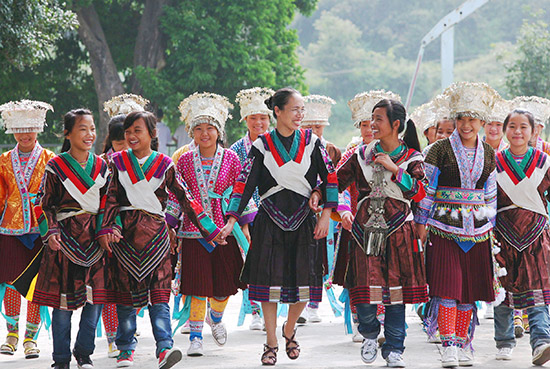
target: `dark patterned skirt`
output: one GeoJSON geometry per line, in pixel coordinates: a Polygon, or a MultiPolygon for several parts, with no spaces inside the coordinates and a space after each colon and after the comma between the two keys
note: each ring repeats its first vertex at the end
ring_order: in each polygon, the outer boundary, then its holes
{"type": "Polygon", "coordinates": [[[497,235],[501,244],[501,252],[495,256],[500,265],[506,268],[507,275],[499,278],[506,292],[506,296],[504,303],[515,309],[522,309],[550,304],[550,230],[545,230],[535,242],[520,252],[514,247],[505,242],[505,240],[497,235]]]}
{"type": "Polygon", "coordinates": [[[16,236],[9,236],[0,234],[0,258],[1,262],[0,275],[0,283],[10,283],[22,273],[40,250],[42,246],[42,241],[40,237],[37,238],[32,249],[28,249],[16,236]]]}
{"type": "Polygon", "coordinates": [[[308,216],[296,231],[284,231],[275,224],[261,207],[254,221],[254,228],[251,236],[252,241],[241,276],[241,281],[249,285],[249,297],[251,301],[292,303],[308,301],[320,302],[322,295],[323,249],[327,246],[313,239],[313,234],[316,223],[315,215],[308,216]]]}
{"type": "Polygon", "coordinates": [[[347,269],[349,259],[349,255],[350,243],[353,241],[350,232],[342,228],[340,236],[339,245],[335,267],[333,279],[333,283],[345,287],[345,276],[347,269]]]}
{"type": "Polygon", "coordinates": [[[351,301],[353,305],[362,303],[391,305],[396,304],[413,304],[427,301],[427,288],[424,261],[424,253],[415,248],[418,237],[412,220],[404,223],[401,227],[386,239],[386,252],[379,256],[367,256],[358,244],[353,239],[349,259],[349,263],[346,278],[346,285],[350,292],[351,301]]]}
{"type": "Polygon", "coordinates": [[[479,301],[494,301],[493,276],[493,267],[489,240],[477,243],[467,252],[463,251],[456,242],[429,232],[430,243],[426,251],[426,267],[428,282],[430,289],[430,296],[456,300],[460,303],[469,304],[479,301]]]}
{"type": "Polygon", "coordinates": [[[210,253],[195,239],[182,238],[181,261],[181,279],[180,292],[184,295],[191,295],[205,297],[225,297],[237,294],[239,288],[243,290],[247,288],[246,284],[242,283],[239,278],[243,265],[243,258],[236,240],[233,236],[227,238],[227,245],[219,245],[210,253]]]}

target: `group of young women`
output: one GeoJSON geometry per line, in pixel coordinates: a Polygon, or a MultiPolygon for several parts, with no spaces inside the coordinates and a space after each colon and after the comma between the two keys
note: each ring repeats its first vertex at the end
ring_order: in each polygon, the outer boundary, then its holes
{"type": "Polygon", "coordinates": [[[159,369],[170,368],[180,361],[184,353],[174,345],[169,302],[173,291],[185,306],[176,312],[181,325],[187,322],[190,333],[189,356],[203,356],[203,324],[209,324],[216,344],[224,346],[228,334],[222,319],[229,297],[243,289],[256,330],[264,325],[267,337],[261,357],[262,365],[276,365],[279,347],[277,335],[278,303],[288,304],[287,319],[281,329],[286,355],[293,360],[300,356],[296,325],[307,303],[310,317],[314,317],[324,288],[335,282],[346,288],[358,333],[362,336],[361,360],[373,364],[380,348],[388,367],[404,367],[405,304],[425,304],[423,317],[428,335],[441,339],[442,367],[473,366],[472,344],[477,320],[476,301],[494,302],[497,359],[509,360],[514,346],[513,308],[527,312],[535,366],[550,360],[550,284],[547,191],[550,187],[550,163],[540,141],[540,127],[550,117],[550,101],[539,98],[520,98],[508,103],[484,83],[456,83],[417,112],[416,118],[430,145],[421,153],[416,124],[409,117],[397,95],[383,91],[362,92],[349,102],[353,119],[362,136],[343,153],[322,137],[334,100],[321,96],[302,97],[298,90],[255,88],[241,91],[236,98],[249,132],[229,149],[224,148],[224,127],[232,106],[225,97],[211,93],[195,93],[180,103],[181,117],[193,142],[177,151],[172,159],[156,151],[156,117],[143,109],[149,101],[134,95],[120,95],[104,105],[112,118],[103,156],[91,153],[96,136],[92,112],[83,108],[64,114],[64,145],[59,156],[41,148],[36,138],[43,128],[49,104],[24,100],[0,106],[7,133],[13,133],[18,145],[0,157],[1,257],[15,262],[0,271],[9,334],[0,352],[13,355],[17,348],[20,293],[29,300],[27,329],[23,345],[27,359],[40,355],[35,340],[40,322],[40,307],[52,307],[53,368],[68,368],[73,355],[79,368],[93,368],[94,337],[102,309],[108,334],[110,356],[117,357],[117,367],[133,366],[136,343],[136,315],[147,307],[154,335],[159,369]],[[82,307],[78,336],[71,352],[71,314],[82,307]],[[477,135],[484,125],[487,133],[486,142],[477,135]],[[493,118],[498,106],[504,105],[501,116],[493,118]],[[383,319],[384,340],[378,339],[383,319]]]}

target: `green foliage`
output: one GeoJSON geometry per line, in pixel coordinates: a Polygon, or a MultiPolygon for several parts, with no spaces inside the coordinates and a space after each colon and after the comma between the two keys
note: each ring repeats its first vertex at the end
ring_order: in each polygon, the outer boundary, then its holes
{"type": "Polygon", "coordinates": [[[540,20],[533,23],[524,23],[521,29],[517,45],[517,59],[507,67],[508,74],[506,80],[506,84],[512,94],[517,95],[550,97],[550,81],[548,77],[550,74],[550,31],[547,23],[540,20]]]}
{"type": "Polygon", "coordinates": [[[36,64],[48,55],[48,49],[53,45],[55,41],[62,37],[64,32],[75,29],[77,25],[76,16],[73,12],[63,9],[61,3],[56,0],[1,0],[0,5],[0,64],[8,63],[20,69],[36,64]]]}

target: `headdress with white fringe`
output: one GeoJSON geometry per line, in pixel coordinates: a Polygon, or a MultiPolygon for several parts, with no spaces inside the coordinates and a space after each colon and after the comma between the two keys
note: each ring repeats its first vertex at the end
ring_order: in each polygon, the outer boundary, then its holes
{"type": "Polygon", "coordinates": [[[437,120],[436,112],[433,104],[430,100],[430,102],[424,104],[416,108],[412,114],[411,114],[410,118],[414,121],[415,125],[421,129],[421,131],[425,131],[430,128],[436,126],[437,120]]]}
{"type": "Polygon", "coordinates": [[[213,125],[218,131],[220,137],[223,137],[225,132],[225,124],[228,118],[231,118],[229,111],[233,106],[226,97],[213,93],[204,92],[200,93],[196,92],[183,100],[179,105],[179,109],[181,113],[180,119],[185,123],[188,134],[193,138],[193,131],[196,126],[205,123],[213,125]]]}
{"type": "Polygon", "coordinates": [[[486,83],[474,82],[457,82],[450,85],[442,94],[448,96],[449,100],[450,113],[451,119],[455,119],[459,116],[466,116],[479,119],[483,121],[487,121],[491,115],[495,101],[501,98],[498,93],[486,83]]]}
{"type": "Polygon", "coordinates": [[[272,118],[272,111],[265,105],[265,100],[271,97],[274,93],[273,89],[258,87],[253,87],[255,88],[246,89],[239,91],[236,97],[236,101],[240,107],[241,120],[239,121],[244,121],[247,116],[257,114],[264,114],[268,115],[272,118]]]}
{"type": "Polygon", "coordinates": [[[20,101],[11,101],[0,106],[1,117],[7,134],[35,132],[38,133],[43,132],[47,110],[53,111],[53,107],[49,104],[41,101],[23,100],[20,101]]]}
{"type": "Polygon", "coordinates": [[[489,117],[488,122],[499,122],[503,123],[507,116],[512,110],[512,106],[511,101],[507,100],[501,98],[496,100],[493,109],[489,117]]]}
{"type": "Polygon", "coordinates": [[[122,94],[112,98],[108,101],[104,102],[104,111],[106,111],[110,117],[122,114],[128,114],[132,112],[140,111],[144,111],[146,106],[150,101],[138,95],[132,94],[122,94]]]}
{"type": "Polygon", "coordinates": [[[401,97],[398,95],[390,91],[378,90],[371,90],[371,91],[359,93],[352,99],[348,101],[348,105],[352,113],[352,118],[355,127],[359,127],[361,122],[363,121],[372,119],[372,111],[375,105],[380,101],[384,99],[389,99],[401,101],[401,97]]]}
{"type": "Polygon", "coordinates": [[[514,98],[511,102],[513,108],[519,108],[531,112],[535,118],[536,124],[542,125],[544,127],[546,123],[550,117],[550,100],[548,99],[536,96],[519,96],[514,98]]]}
{"type": "Polygon", "coordinates": [[[305,113],[304,117],[301,123],[302,126],[313,125],[323,125],[327,126],[330,125],[329,120],[331,113],[331,106],[337,103],[331,98],[326,96],[318,95],[310,95],[304,97],[305,113]]]}

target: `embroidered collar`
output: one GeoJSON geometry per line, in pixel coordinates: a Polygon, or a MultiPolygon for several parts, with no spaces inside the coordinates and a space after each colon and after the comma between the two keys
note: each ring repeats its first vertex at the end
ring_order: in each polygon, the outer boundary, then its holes
{"type": "Polygon", "coordinates": [[[508,175],[513,182],[517,184],[525,178],[530,178],[534,170],[537,166],[541,152],[530,147],[519,164],[516,161],[509,149],[506,149],[497,153],[497,163],[508,175]]]}
{"type": "Polygon", "coordinates": [[[95,181],[101,169],[101,165],[96,161],[101,159],[93,154],[89,153],[85,168],[83,168],[80,163],[67,152],[65,152],[58,155],[54,160],[58,167],[58,175],[60,171],[63,174],[62,179],[68,178],[79,190],[83,194],[96,183],[95,181]]]}
{"type": "Polygon", "coordinates": [[[293,133],[294,136],[292,146],[288,152],[277,135],[276,129],[274,129],[264,136],[267,142],[268,146],[278,165],[281,166],[292,160],[297,163],[301,162],[305,148],[306,142],[306,131],[302,129],[298,130],[293,133]]]}
{"type": "Polygon", "coordinates": [[[246,154],[248,155],[252,147],[252,143],[253,144],[249,133],[247,133],[243,138],[243,143],[245,150],[246,154]]]}
{"type": "Polygon", "coordinates": [[[200,151],[198,146],[193,152],[193,163],[197,182],[202,204],[207,214],[212,218],[213,216],[209,193],[209,191],[213,192],[216,184],[218,175],[221,167],[224,151],[224,149],[219,145],[217,145],[216,153],[215,153],[209,177],[207,178],[202,166],[200,151]]]}
{"type": "Polygon", "coordinates": [[[132,184],[134,184],[142,180],[147,179],[148,182],[153,176],[156,170],[161,163],[162,159],[158,152],[154,151],[150,155],[143,165],[140,165],[137,158],[131,149],[121,152],[121,156],[126,168],[132,184]]]}
{"type": "Polygon", "coordinates": [[[361,159],[365,160],[367,164],[371,163],[374,159],[376,153],[380,153],[382,152],[388,154],[393,162],[398,165],[407,160],[415,153],[415,150],[406,148],[408,147],[402,141],[400,146],[390,153],[385,152],[382,148],[379,142],[376,142],[373,149],[369,152],[365,152],[370,145],[364,144],[359,145],[359,154],[361,159]]]}
{"type": "Polygon", "coordinates": [[[484,166],[484,149],[482,140],[478,136],[477,142],[476,151],[472,167],[470,169],[470,162],[468,159],[466,151],[463,145],[457,130],[454,130],[449,139],[450,143],[455,155],[460,174],[461,184],[461,188],[475,188],[476,185],[482,174],[484,166]]]}

